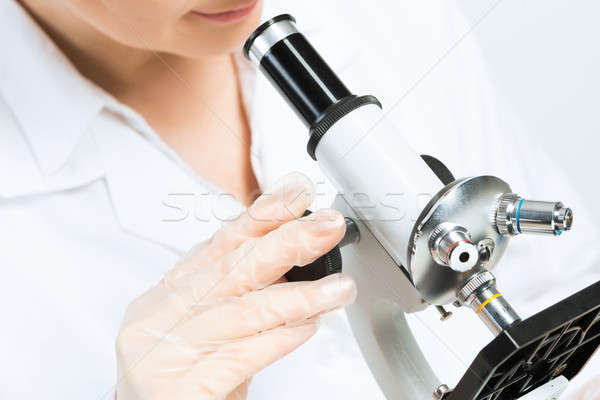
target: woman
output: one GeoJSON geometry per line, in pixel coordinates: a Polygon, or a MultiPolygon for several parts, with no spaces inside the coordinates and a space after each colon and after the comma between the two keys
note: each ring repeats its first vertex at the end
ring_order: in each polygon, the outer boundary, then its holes
{"type": "MultiPolygon", "coordinates": [[[[361,358],[342,313],[333,311],[354,301],[355,285],[348,276],[336,275],[315,283],[284,283],[279,279],[291,265],[304,265],[330,249],[344,235],[341,215],[325,209],[308,218],[296,220],[312,202],[314,210],[330,205],[334,191],[299,148],[304,144],[304,131],[270,87],[256,77],[255,70],[238,55],[242,42],[258,24],[263,3],[255,0],[83,1],[10,0],[1,5],[1,42],[6,51],[1,64],[0,140],[2,263],[7,266],[8,286],[1,293],[9,330],[3,330],[2,352],[11,363],[2,367],[0,393],[6,398],[113,398],[125,399],[144,398],[246,398],[251,377],[305,342],[316,332],[318,317],[323,314],[323,325],[312,341],[257,376],[250,388],[250,398],[383,398],[361,358]],[[308,176],[293,173],[278,181],[278,177],[298,169],[308,176]],[[113,343],[117,340],[115,381],[113,343]],[[181,261],[180,255],[199,242],[181,261]]],[[[283,10],[293,12],[335,67],[361,93],[375,93],[390,105],[410,83],[393,79],[418,76],[451,44],[439,38],[460,33],[448,8],[415,6],[401,24],[380,22],[399,15],[381,15],[362,4],[316,2],[312,4],[282,4],[283,10]],[[370,17],[395,30],[399,52],[345,37],[348,46],[341,46],[335,31],[362,34],[347,27],[370,17]],[[366,49],[386,55],[392,69],[361,52],[366,49]],[[411,34],[425,22],[430,36],[413,41],[411,34]]],[[[420,87],[431,85],[439,89],[414,91],[398,122],[409,131],[419,130],[412,144],[432,154],[457,155],[447,163],[461,174],[493,172],[515,182],[513,153],[482,154],[491,142],[498,150],[508,138],[488,130],[487,124],[497,124],[481,102],[478,62],[464,70],[479,83],[467,87],[447,83],[448,76],[431,73],[420,87]],[[466,102],[456,107],[458,92],[466,102]]],[[[563,291],[572,292],[594,278],[585,276],[563,291]]],[[[462,72],[465,62],[449,59],[449,69],[462,72]]],[[[470,61],[478,59],[470,46],[455,53],[468,52],[470,61]]],[[[543,306],[563,296],[563,292],[534,305],[543,306]]],[[[570,273],[581,277],[588,263],[570,273]]],[[[516,295],[528,284],[506,289],[516,295]]]]}

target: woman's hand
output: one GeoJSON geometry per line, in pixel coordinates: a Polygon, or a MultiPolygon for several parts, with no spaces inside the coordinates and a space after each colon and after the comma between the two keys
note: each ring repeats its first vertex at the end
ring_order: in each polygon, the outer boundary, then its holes
{"type": "Polygon", "coordinates": [[[315,282],[275,283],[294,265],[306,265],[331,249],[343,236],[345,227],[343,217],[334,210],[322,210],[298,220],[314,198],[314,187],[307,178],[299,174],[290,174],[280,181],[274,190],[263,195],[237,220],[227,223],[209,240],[198,245],[154,287],[137,299],[129,306],[117,340],[118,379],[117,396],[119,400],[140,399],[245,399],[250,378],[256,373],[295,349],[316,333],[318,316],[325,312],[350,304],[356,296],[355,284],[348,276],[336,274],[315,282]]]}

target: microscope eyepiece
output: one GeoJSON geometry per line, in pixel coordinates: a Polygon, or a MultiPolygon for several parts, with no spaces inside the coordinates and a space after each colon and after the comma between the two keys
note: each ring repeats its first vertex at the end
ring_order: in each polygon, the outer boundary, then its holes
{"type": "Polygon", "coordinates": [[[374,96],[358,97],[352,94],[306,38],[296,27],[294,18],[288,14],[282,14],[264,23],[249,37],[244,46],[244,53],[247,58],[260,66],[261,70],[279,91],[310,130],[311,138],[307,147],[310,155],[314,160],[316,147],[323,136],[334,123],[355,109],[367,104],[375,104],[382,107],[374,96]]]}
{"type": "Polygon", "coordinates": [[[267,21],[258,27],[249,37],[246,41],[243,48],[244,55],[250,60],[260,63],[262,56],[267,53],[272,46],[276,43],[293,33],[297,33],[298,31],[295,26],[296,19],[289,14],[282,14],[267,21]],[[266,30],[270,31],[265,34],[266,30]]]}

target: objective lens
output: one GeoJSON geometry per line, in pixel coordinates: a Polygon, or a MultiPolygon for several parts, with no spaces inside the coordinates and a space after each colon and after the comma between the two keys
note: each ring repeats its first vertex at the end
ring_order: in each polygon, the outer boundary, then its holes
{"type": "Polygon", "coordinates": [[[496,216],[496,222],[499,232],[506,235],[516,235],[520,233],[534,233],[556,235],[561,235],[563,232],[571,229],[573,222],[573,213],[571,209],[566,207],[560,202],[551,202],[527,200],[513,193],[508,193],[502,196],[498,204],[496,216]]]}

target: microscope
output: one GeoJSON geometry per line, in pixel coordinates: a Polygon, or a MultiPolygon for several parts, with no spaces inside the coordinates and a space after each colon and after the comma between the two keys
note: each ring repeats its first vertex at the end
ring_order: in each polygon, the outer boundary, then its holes
{"type": "Polygon", "coordinates": [[[568,383],[584,366],[600,345],[600,281],[523,321],[503,295],[492,271],[499,262],[513,237],[530,234],[558,236],[570,230],[573,223],[573,211],[559,202],[534,201],[513,192],[508,184],[495,176],[479,176],[456,179],[446,166],[435,157],[415,153],[394,126],[386,119],[379,101],[373,95],[358,96],[349,91],[297,27],[294,17],[284,14],[267,21],[250,36],[244,47],[245,56],[255,63],[293,109],[309,130],[307,150],[339,193],[333,206],[346,217],[346,234],[337,247],[308,266],[294,268],[285,276],[291,281],[317,279],[342,270],[354,278],[358,287],[358,300],[347,310],[348,318],[363,355],[383,392],[389,400],[545,400],[558,399],[568,383]],[[450,386],[439,381],[424,356],[406,320],[406,315],[435,306],[445,320],[450,314],[445,307],[469,307],[496,337],[482,349],[460,381],[450,386]]]}

